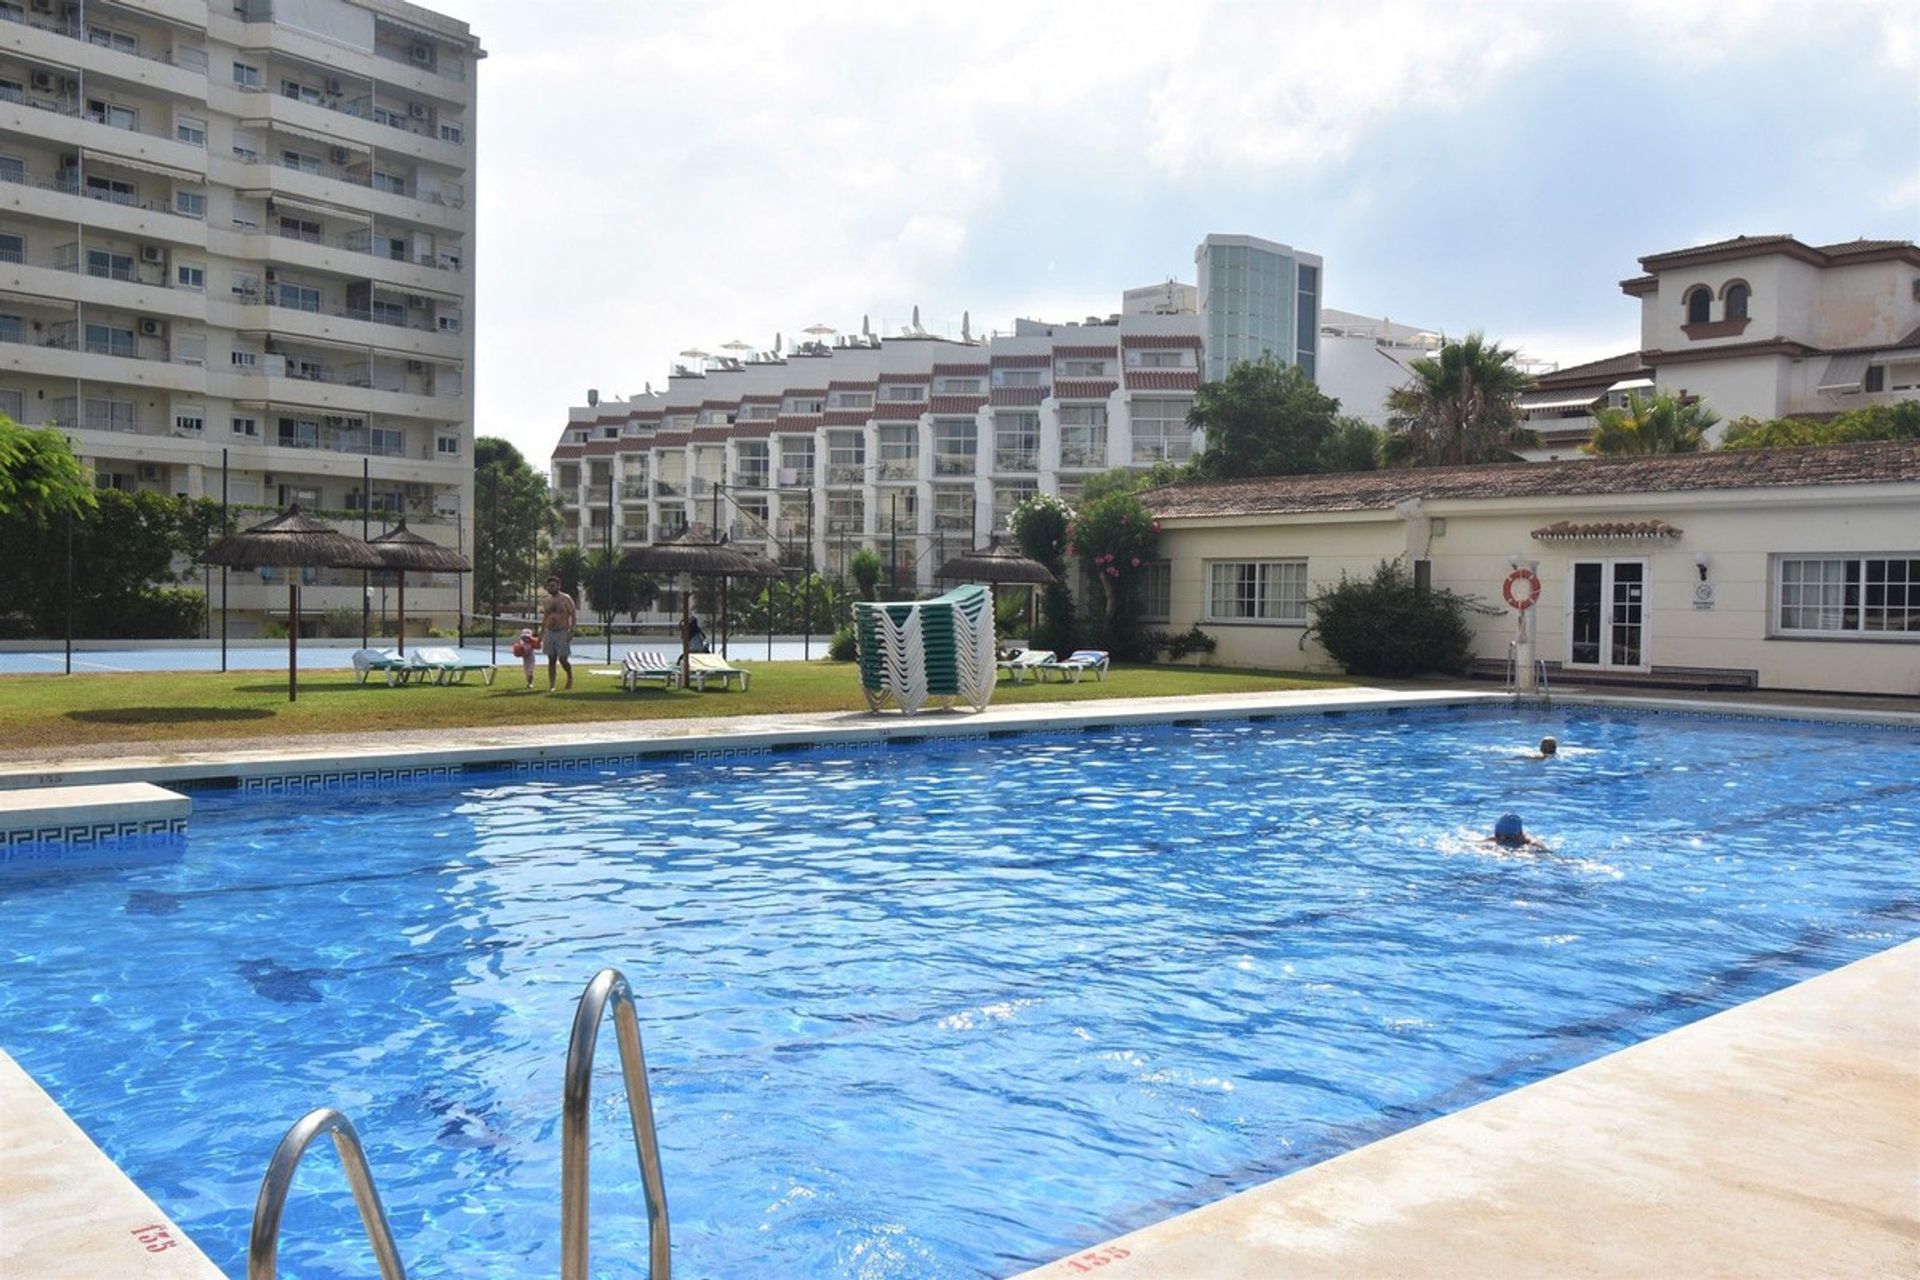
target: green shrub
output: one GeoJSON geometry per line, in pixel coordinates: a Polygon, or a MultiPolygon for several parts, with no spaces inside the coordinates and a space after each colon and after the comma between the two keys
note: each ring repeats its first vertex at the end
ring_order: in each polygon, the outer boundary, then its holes
{"type": "Polygon", "coordinates": [[[835,631],[830,642],[828,655],[831,660],[841,662],[854,662],[858,657],[856,633],[853,627],[848,626],[835,631]]]}
{"type": "Polygon", "coordinates": [[[1472,660],[1472,637],[1465,615],[1469,612],[1498,614],[1473,598],[1446,591],[1418,591],[1399,561],[1382,561],[1369,578],[1350,579],[1343,573],[1338,584],[1308,599],[1313,619],[1308,631],[1349,674],[1380,677],[1403,677],[1429,672],[1464,675],[1472,660]]]}
{"type": "Polygon", "coordinates": [[[1217,652],[1218,640],[1195,624],[1187,632],[1175,634],[1162,632],[1151,633],[1147,638],[1147,644],[1155,654],[1164,652],[1170,660],[1179,661],[1190,654],[1199,653],[1210,655],[1217,652]]]}
{"type": "Polygon", "coordinates": [[[319,622],[320,634],[327,637],[340,638],[357,637],[361,634],[362,610],[340,606],[326,609],[319,622]]]}

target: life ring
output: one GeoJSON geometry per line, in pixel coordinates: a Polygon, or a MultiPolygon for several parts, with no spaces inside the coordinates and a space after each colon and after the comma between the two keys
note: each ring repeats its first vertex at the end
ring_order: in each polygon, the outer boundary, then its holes
{"type": "Polygon", "coordinates": [[[1505,600],[1510,607],[1523,612],[1533,607],[1538,603],[1541,593],[1541,584],[1539,576],[1531,568],[1515,568],[1506,578],[1502,587],[1502,593],[1505,600]],[[1514,589],[1517,582],[1524,582],[1528,584],[1528,592],[1524,598],[1517,598],[1514,589]]]}

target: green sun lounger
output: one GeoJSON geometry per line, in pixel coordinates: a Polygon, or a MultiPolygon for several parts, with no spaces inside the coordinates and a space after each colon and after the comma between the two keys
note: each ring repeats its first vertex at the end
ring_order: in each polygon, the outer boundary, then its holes
{"type": "Polygon", "coordinates": [[[948,706],[960,698],[983,710],[991,699],[995,676],[992,598],[989,588],[970,584],[929,600],[906,603],[855,602],[854,608],[862,687],[870,710],[877,711],[890,700],[907,714],[914,714],[931,697],[948,706]]]}

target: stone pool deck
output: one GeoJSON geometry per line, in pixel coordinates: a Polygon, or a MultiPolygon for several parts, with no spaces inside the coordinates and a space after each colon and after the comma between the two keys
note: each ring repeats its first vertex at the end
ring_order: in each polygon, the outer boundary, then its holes
{"type": "Polygon", "coordinates": [[[1262,1280],[1268,1277],[1723,1277],[1765,1278],[1920,1275],[1920,941],[1914,941],[1245,1192],[1028,1272],[1022,1280],[1060,1280],[1097,1271],[1109,1279],[1262,1280]]]}

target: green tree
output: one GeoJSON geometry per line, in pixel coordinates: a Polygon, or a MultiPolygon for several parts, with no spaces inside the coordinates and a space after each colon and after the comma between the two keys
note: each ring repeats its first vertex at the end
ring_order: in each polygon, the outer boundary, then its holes
{"type": "MultiPolygon", "coordinates": [[[[624,614],[631,618],[652,603],[658,593],[657,583],[650,577],[619,568],[624,554],[618,547],[609,548],[601,547],[587,554],[579,567],[579,585],[588,607],[604,618],[615,618],[624,614]]],[[[556,562],[569,551],[577,550],[569,548],[555,555],[556,562]]]]}
{"type": "Polygon", "coordinates": [[[1404,677],[1430,672],[1464,675],[1472,661],[1473,637],[1465,616],[1469,611],[1493,615],[1499,611],[1447,590],[1419,591],[1399,561],[1381,561],[1370,577],[1350,578],[1343,571],[1338,585],[1322,591],[1307,600],[1314,619],[1306,632],[1351,674],[1380,677],[1404,677]]]}
{"type": "Polygon", "coordinates": [[[862,547],[854,552],[848,563],[848,571],[862,600],[871,601],[877,599],[878,583],[883,571],[883,565],[879,555],[870,548],[862,547]]]}
{"type": "Polygon", "coordinates": [[[65,437],[53,428],[27,428],[0,414],[0,517],[42,522],[94,509],[95,501],[92,485],[65,437]]]}
{"type": "Polygon", "coordinates": [[[548,560],[543,579],[556,576],[560,578],[562,590],[577,601],[581,595],[582,583],[588,579],[591,563],[588,553],[578,546],[569,545],[557,548],[548,560]]]}
{"type": "Polygon", "coordinates": [[[1360,421],[1339,416],[1339,402],[1321,392],[1300,367],[1282,364],[1271,357],[1236,365],[1223,381],[1202,384],[1197,393],[1187,422],[1204,433],[1204,446],[1188,468],[1193,479],[1218,480],[1371,468],[1373,453],[1370,428],[1360,421]]]}
{"type": "Polygon", "coordinates": [[[1920,400],[1905,400],[1889,405],[1874,405],[1844,412],[1822,422],[1792,418],[1762,421],[1745,417],[1728,425],[1720,447],[1727,449],[1771,448],[1874,441],[1920,439],[1920,400]]]}
{"type": "MultiPolygon", "coordinates": [[[[106,490],[95,493],[92,508],[75,517],[72,524],[73,614],[75,635],[88,638],[188,638],[202,634],[207,604],[202,592],[179,585],[200,579],[194,562],[218,527],[219,505],[205,500],[182,499],[155,493],[106,490]]],[[[63,634],[67,613],[67,521],[43,520],[16,512],[0,516],[0,543],[8,552],[0,561],[0,600],[14,619],[6,629],[26,635],[50,636],[63,634]]]]}
{"type": "Polygon", "coordinates": [[[740,629],[747,632],[764,632],[769,629],[769,610],[772,614],[772,630],[797,635],[807,631],[817,636],[831,633],[835,626],[837,604],[833,585],[817,573],[762,586],[752,600],[740,612],[740,629]]]}
{"type": "Polygon", "coordinates": [[[1051,648],[1057,653],[1070,651],[1074,646],[1074,600],[1067,579],[1066,554],[1068,528],[1074,512],[1059,496],[1036,493],[1017,506],[1011,515],[1011,528],[1021,552],[1050,570],[1055,580],[1042,588],[1042,619],[1040,635],[1030,638],[1037,647],[1051,648]]]}
{"type": "Polygon", "coordinates": [[[1703,449],[1705,432],[1720,420],[1698,400],[1683,404],[1672,393],[1659,393],[1645,400],[1636,392],[1629,395],[1627,406],[1603,408],[1596,413],[1596,428],[1589,442],[1581,447],[1583,452],[1603,456],[1687,453],[1703,449]]]}
{"type": "Polygon", "coordinates": [[[1081,502],[1082,508],[1115,493],[1136,493],[1177,483],[1186,478],[1185,469],[1178,464],[1162,461],[1145,471],[1122,467],[1109,470],[1087,479],[1082,487],[1081,502]]]}
{"type": "Polygon", "coordinates": [[[1437,466],[1513,460],[1515,447],[1538,444],[1537,436],[1523,425],[1516,402],[1532,380],[1514,364],[1515,351],[1488,342],[1475,332],[1462,341],[1445,343],[1437,355],[1411,361],[1412,381],[1388,394],[1389,424],[1382,451],[1384,460],[1394,465],[1437,466]]]}
{"type": "Polygon", "coordinates": [[[1099,586],[1102,602],[1098,620],[1104,647],[1117,658],[1140,657],[1144,646],[1138,622],[1138,592],[1144,566],[1154,557],[1160,529],[1134,492],[1112,492],[1081,505],[1068,528],[1068,554],[1078,559],[1099,586]]]}
{"type": "Polygon", "coordinates": [[[533,469],[510,442],[496,437],[480,437],[475,441],[474,598],[477,612],[491,608],[497,598],[502,612],[511,613],[519,598],[533,586],[551,536],[559,525],[558,504],[543,475],[533,469]]]}

